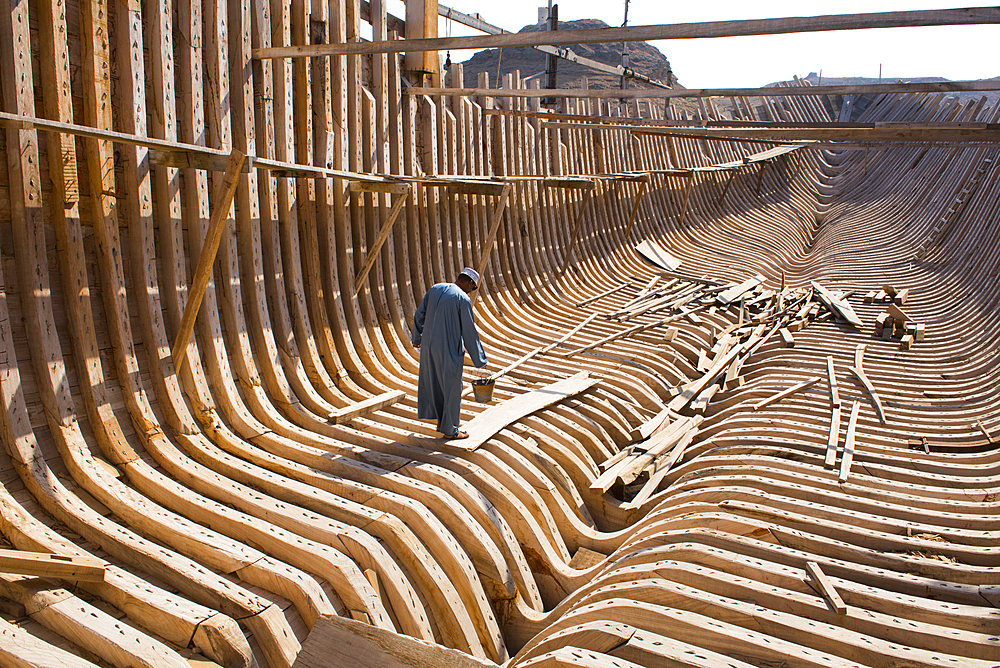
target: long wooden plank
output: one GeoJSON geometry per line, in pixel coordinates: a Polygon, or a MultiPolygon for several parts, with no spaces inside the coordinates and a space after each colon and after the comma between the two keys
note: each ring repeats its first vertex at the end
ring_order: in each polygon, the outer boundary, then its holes
{"type": "Polygon", "coordinates": [[[717,295],[716,300],[721,304],[726,305],[740,298],[743,294],[761,284],[765,281],[765,277],[761,274],[757,274],[753,277],[747,279],[738,285],[728,289],[717,295]]]}
{"type": "Polygon", "coordinates": [[[830,385],[831,397],[831,405],[836,408],[841,406],[838,386],[836,376],[833,355],[827,357],[827,362],[828,380],[830,385]]]}
{"type": "Polygon", "coordinates": [[[357,417],[368,414],[397,403],[407,396],[404,390],[393,390],[369,398],[360,402],[341,408],[336,411],[329,414],[329,419],[338,424],[343,424],[357,417]]]}
{"type": "Polygon", "coordinates": [[[627,503],[623,504],[623,508],[630,509],[638,508],[654,494],[659,485],[669,472],[676,462],[680,460],[687,448],[693,440],[697,432],[696,430],[688,430],[671,450],[669,454],[656,468],[640,491],[627,503]]]}
{"type": "MultiPolygon", "coordinates": [[[[937,82],[802,86],[751,88],[682,89],[678,88],[654,90],[646,89],[581,89],[573,88],[504,90],[502,96],[507,97],[538,98],[544,97],[596,99],[614,98],[623,99],[652,99],[730,97],[794,97],[826,95],[853,95],[899,93],[946,92],[967,92],[1000,90],[1000,81],[984,79],[937,82]]],[[[406,89],[409,95],[497,96],[501,95],[499,89],[473,88],[444,88],[413,87],[406,89]]]]}
{"type": "Polygon", "coordinates": [[[832,408],[830,428],[826,453],[824,463],[825,468],[834,466],[835,462],[840,429],[841,417],[841,406],[838,404],[832,408]]]}
{"type": "Polygon", "coordinates": [[[757,411],[771,404],[779,401],[801,390],[806,388],[819,381],[822,377],[815,376],[807,379],[769,397],[753,406],[753,410],[757,411]]]}
{"type": "Polygon", "coordinates": [[[842,458],[840,472],[838,478],[841,483],[846,482],[849,476],[854,457],[856,438],[856,426],[860,409],[860,402],[856,401],[853,403],[846,433],[844,450],[842,458]]]}
{"type": "Polygon", "coordinates": [[[714,363],[710,369],[700,378],[689,384],[678,396],[673,398],[667,405],[666,409],[677,412],[682,409],[709,384],[719,376],[733,360],[752,344],[753,338],[741,345],[735,347],[714,363]]]}
{"type": "Polygon", "coordinates": [[[630,435],[633,441],[640,441],[649,438],[665,425],[664,424],[671,416],[671,409],[664,408],[657,413],[654,417],[647,420],[631,430],[630,435]]]}
{"type": "Polygon", "coordinates": [[[631,287],[631,283],[626,282],[609,289],[597,295],[575,303],[574,306],[581,307],[608,296],[628,287],[631,287]]]}
{"type": "Polygon", "coordinates": [[[526,32],[481,36],[311,45],[254,49],[254,58],[298,58],[322,56],[474,49],[504,48],[524,46],[646,41],[651,40],[707,38],[827,31],[943,25],[967,25],[1000,23],[1000,7],[835,15],[638,26],[615,28],[526,32]]]}
{"type": "Polygon", "coordinates": [[[624,338],[636,333],[660,326],[681,316],[672,316],[652,323],[636,325],[627,329],[621,331],[607,336],[597,341],[579,348],[564,353],[564,357],[571,357],[622,338],[624,338]]]}
{"type": "Polygon", "coordinates": [[[701,128],[604,125],[545,122],[542,127],[566,129],[601,129],[616,130],[629,129],[633,134],[692,138],[710,140],[772,142],[779,143],[798,142],[806,145],[810,142],[827,142],[850,141],[860,142],[931,141],[986,142],[1000,142],[1000,130],[995,125],[979,124],[879,124],[874,127],[768,127],[766,123],[759,127],[705,127],[701,128]]]}
{"type": "MultiPolygon", "coordinates": [[[[0,111],[0,127],[23,130],[36,129],[148,148],[160,152],[155,155],[162,165],[174,167],[185,167],[223,171],[227,168],[230,153],[196,144],[183,143],[135,134],[126,133],[35,117],[31,114],[19,115],[0,111]]],[[[395,176],[390,178],[376,174],[347,171],[252,156],[248,156],[240,171],[247,174],[252,167],[268,170],[275,176],[294,178],[340,178],[371,183],[398,183],[395,176]]],[[[533,177],[534,181],[544,177],[533,177]]]]}
{"type": "Polygon", "coordinates": [[[543,353],[550,346],[539,346],[505,367],[489,376],[488,380],[494,382],[505,375],[509,373],[536,356],[543,353]]]}
{"type": "MultiPolygon", "coordinates": [[[[540,45],[532,48],[538,51],[597,71],[616,76],[621,76],[648,84],[661,89],[670,90],[670,85],[651,78],[620,65],[613,66],[578,55],[568,48],[561,48],[544,45],[540,45]]],[[[457,11],[439,4],[438,9],[439,15],[446,18],[489,34],[511,34],[506,31],[481,19],[478,14],[474,16],[457,11]]]]}
{"type": "Polygon", "coordinates": [[[92,558],[13,550],[0,549],[0,572],[31,575],[75,581],[100,582],[104,580],[105,568],[99,560],[92,558]]]}
{"type": "Polygon", "coordinates": [[[681,261],[673,256],[658,244],[645,239],[641,244],[636,245],[635,250],[651,262],[669,271],[675,271],[680,267],[681,261]]]}
{"type": "Polygon", "coordinates": [[[454,446],[473,451],[506,426],[534,412],[566,398],[580,393],[600,382],[598,378],[591,378],[589,372],[583,371],[568,378],[528,392],[491,407],[478,415],[466,425],[465,429],[469,434],[469,438],[449,442],[454,446]]]}
{"type": "MultiPolygon", "coordinates": [[[[686,436],[695,434],[704,418],[699,415],[692,418],[683,418],[673,423],[661,432],[650,438],[646,451],[629,459],[629,463],[618,471],[617,478],[627,485],[634,481],[642,471],[659,457],[665,454],[686,436]]],[[[642,447],[641,443],[638,447],[642,447]]]]}
{"type": "MultiPolygon", "coordinates": [[[[598,314],[593,313],[572,329],[557,340],[547,345],[536,348],[502,369],[492,374],[489,378],[494,382],[505,375],[509,373],[536,356],[545,354],[564,343],[581,330],[596,318],[598,314]]],[[[469,387],[461,393],[463,397],[471,393],[472,389],[469,387]]]]}
{"type": "Polygon", "coordinates": [[[822,570],[817,562],[811,561],[806,561],[806,569],[813,580],[807,582],[812,586],[825,598],[828,603],[838,614],[843,615],[847,613],[847,607],[830,580],[822,570]]]}
{"type": "Polygon", "coordinates": [[[194,273],[188,301],[182,319],[171,353],[175,368],[179,368],[186,357],[186,351],[199,309],[212,272],[212,269],[239,180],[239,177],[246,155],[237,149],[233,149],[228,166],[215,201],[216,208],[212,213],[205,242],[194,273]]]}

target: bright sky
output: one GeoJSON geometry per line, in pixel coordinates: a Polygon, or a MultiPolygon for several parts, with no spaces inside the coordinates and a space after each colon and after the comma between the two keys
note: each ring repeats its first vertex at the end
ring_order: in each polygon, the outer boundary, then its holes
{"type": "MultiPolygon", "coordinates": [[[[653,43],[667,56],[680,83],[689,88],[754,87],[822,70],[823,77],[857,76],[878,77],[880,65],[884,81],[923,76],[939,76],[954,80],[1000,77],[1000,25],[909,28],[708,39],[659,41],[653,43]]],[[[640,25],[835,14],[864,13],[993,5],[997,3],[955,0],[948,2],[909,0],[832,0],[824,3],[795,0],[704,0],[700,1],[632,0],[629,7],[629,25],[640,25]]],[[[476,0],[440,0],[442,4],[468,14],[480,13],[484,20],[512,32],[537,21],[537,8],[548,3],[541,0],[502,0],[494,3],[476,0]]],[[[615,27],[622,24],[625,0],[564,0],[559,3],[559,21],[596,17],[615,27]]],[[[482,34],[453,22],[450,28],[452,36],[482,34]]],[[[390,0],[389,11],[398,16],[404,15],[401,0],[390,0]]],[[[448,36],[448,20],[441,19],[440,36],[448,36]]],[[[453,60],[466,60],[472,52],[452,53],[453,60]]]]}

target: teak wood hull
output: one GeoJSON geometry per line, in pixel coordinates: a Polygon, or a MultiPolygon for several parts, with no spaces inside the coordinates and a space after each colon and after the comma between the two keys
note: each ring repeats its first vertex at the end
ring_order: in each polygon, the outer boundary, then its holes
{"type": "MultiPolygon", "coordinates": [[[[1000,661],[1000,454],[1000,307],[1000,152],[994,143],[881,144],[850,151],[630,132],[628,122],[721,121],[711,98],[691,115],[664,101],[565,99],[558,127],[543,123],[536,98],[405,95],[397,55],[254,61],[254,49],[354,39],[369,20],[377,42],[387,38],[384,4],[227,0],[33,2],[0,0],[3,131],[0,135],[0,433],[0,665],[227,666],[414,665],[604,666],[990,666],[1000,661]],[[413,313],[427,287],[453,278],[466,265],[484,275],[474,310],[496,384],[492,406],[463,403],[475,448],[445,440],[415,412],[419,353],[408,342],[413,313]],[[645,240],[645,252],[681,266],[656,267],[634,249],[645,240]]],[[[853,107],[857,123],[968,124],[995,133],[998,107],[909,92],[871,96],[862,110],[834,95],[728,99],[731,121],[826,125],[853,107]]],[[[449,85],[463,88],[460,65],[449,85]]]]}

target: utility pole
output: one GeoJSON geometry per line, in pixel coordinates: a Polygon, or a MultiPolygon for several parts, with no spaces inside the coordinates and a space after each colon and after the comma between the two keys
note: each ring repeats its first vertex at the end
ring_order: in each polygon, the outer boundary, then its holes
{"type": "MultiPolygon", "coordinates": [[[[623,42],[621,60],[621,64],[626,73],[630,70],[630,54],[629,47],[627,42],[623,42]]],[[[627,20],[629,4],[629,0],[625,0],[624,20],[623,21],[622,28],[627,27],[627,20]]],[[[627,88],[627,75],[623,72],[620,79],[620,86],[623,90],[627,88]]]]}
{"type": "MultiPolygon", "coordinates": [[[[546,88],[553,89],[558,88],[557,79],[557,68],[559,57],[550,53],[547,57],[547,70],[546,68],[547,79],[546,88]]],[[[548,16],[547,21],[547,29],[550,31],[558,30],[558,4],[554,4],[549,0],[548,16]]],[[[557,106],[557,99],[553,97],[548,97],[541,100],[543,106],[551,108],[557,106]]]]}

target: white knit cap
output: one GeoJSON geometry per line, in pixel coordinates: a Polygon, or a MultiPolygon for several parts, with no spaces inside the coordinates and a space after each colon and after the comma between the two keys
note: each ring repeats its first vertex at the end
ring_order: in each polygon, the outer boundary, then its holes
{"type": "Polygon", "coordinates": [[[480,278],[479,273],[472,268],[466,267],[460,273],[461,276],[464,276],[471,280],[474,284],[478,285],[480,278]]]}

